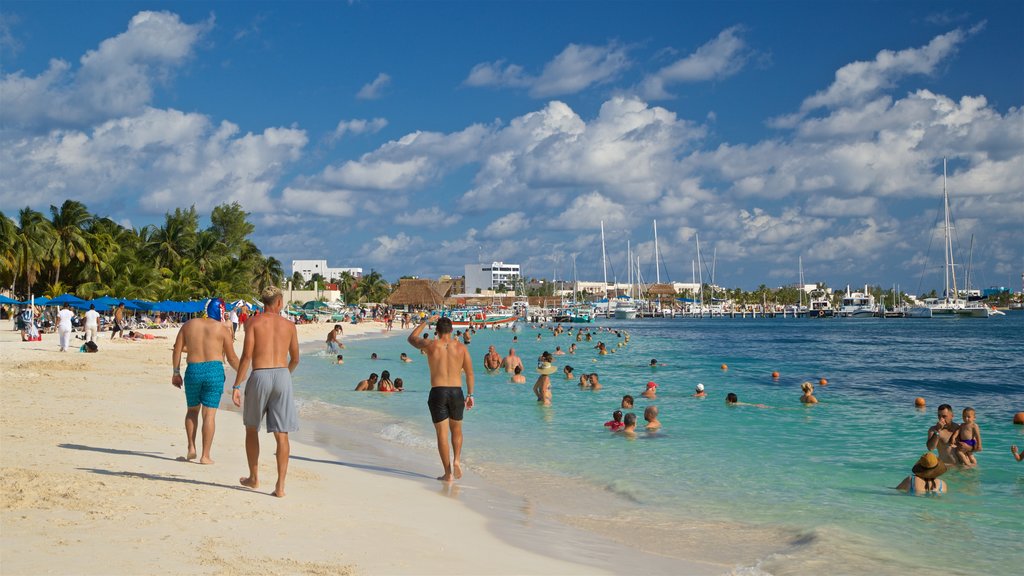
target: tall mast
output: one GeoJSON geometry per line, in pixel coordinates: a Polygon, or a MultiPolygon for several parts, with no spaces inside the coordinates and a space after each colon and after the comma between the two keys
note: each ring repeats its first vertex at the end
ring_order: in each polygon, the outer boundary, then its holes
{"type": "Polygon", "coordinates": [[[633,272],[633,268],[631,248],[630,242],[627,238],[627,269],[628,267],[627,283],[629,287],[628,294],[632,297],[633,272]]]}
{"type": "Polygon", "coordinates": [[[659,253],[658,244],[657,229],[656,218],[653,222],[653,228],[654,236],[655,250],[656,276],[656,283],[660,283],[660,268],[659,253]]]}
{"type": "Polygon", "coordinates": [[[604,230],[603,221],[601,221],[601,232],[602,254],[603,273],[604,281],[604,293],[606,300],[608,296],[607,271],[607,261],[605,243],[605,235],[604,230]]]}
{"type": "Polygon", "coordinates": [[[948,193],[946,182],[946,157],[943,161],[944,224],[945,244],[946,245],[945,254],[946,271],[945,278],[945,297],[948,303],[950,296],[950,278],[952,278],[953,297],[954,299],[958,297],[953,251],[948,193]]]}
{"type": "Polygon", "coordinates": [[[804,279],[802,267],[802,256],[799,256],[798,259],[799,272],[799,276],[798,280],[799,282],[798,305],[798,314],[800,309],[802,306],[802,296],[804,288],[804,279]]]}
{"type": "Polygon", "coordinates": [[[695,232],[697,259],[697,265],[699,277],[699,289],[698,291],[700,303],[701,315],[702,315],[704,306],[703,295],[703,268],[701,264],[699,238],[699,233],[695,232]]]}

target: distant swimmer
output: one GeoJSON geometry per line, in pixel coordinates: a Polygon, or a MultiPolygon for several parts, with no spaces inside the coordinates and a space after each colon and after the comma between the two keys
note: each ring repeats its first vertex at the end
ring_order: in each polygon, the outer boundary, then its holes
{"type": "Polygon", "coordinates": [[[405,363],[409,363],[413,362],[411,358],[409,358],[407,354],[403,352],[403,353],[400,354],[400,361],[405,363]]]}
{"type": "Polygon", "coordinates": [[[652,399],[656,397],[657,384],[653,382],[648,382],[645,390],[641,394],[644,398],[652,399]]]}
{"type": "Polygon", "coordinates": [[[911,469],[911,475],[907,476],[896,488],[914,495],[937,494],[946,493],[948,488],[945,482],[938,478],[947,471],[946,464],[942,462],[931,452],[924,453],[911,469]]]}
{"type": "Polygon", "coordinates": [[[602,387],[599,381],[598,375],[596,372],[589,375],[590,384],[589,388],[593,391],[599,391],[602,387]]]}
{"type": "Polygon", "coordinates": [[[649,365],[649,367],[653,368],[661,366],[665,366],[665,364],[664,363],[660,363],[655,359],[651,359],[649,365]]]}
{"type": "Polygon", "coordinates": [[[597,346],[595,346],[595,349],[597,349],[599,355],[606,355],[609,353],[607,349],[605,344],[603,342],[599,342],[597,346]]]}
{"type": "Polygon", "coordinates": [[[801,388],[803,393],[801,397],[800,396],[800,401],[805,404],[815,404],[819,402],[814,395],[814,389],[813,385],[809,382],[805,382],[801,384],[801,388]]]}
{"type": "Polygon", "coordinates": [[[1024,453],[1021,453],[1016,445],[1011,445],[1010,450],[1014,458],[1018,462],[1024,460],[1024,453]]]}
{"type": "Polygon", "coordinates": [[[510,380],[512,384],[513,383],[526,383],[526,379],[522,372],[522,366],[516,366],[514,373],[510,380]]]}
{"type": "Polygon", "coordinates": [[[738,396],[734,393],[728,393],[726,397],[726,401],[727,405],[734,406],[751,406],[761,408],[768,408],[768,406],[763,404],[753,404],[739,401],[738,396]]]}
{"type": "Polygon", "coordinates": [[[636,427],[637,419],[636,414],[630,412],[625,415],[623,420],[624,426],[621,430],[627,437],[636,437],[636,427]]]}
{"type": "Polygon", "coordinates": [[[706,398],[707,394],[706,394],[704,385],[702,383],[698,383],[695,389],[695,393],[691,396],[701,398],[706,398]]]}
{"type": "Polygon", "coordinates": [[[621,410],[615,410],[613,413],[613,419],[604,423],[604,426],[608,428],[613,432],[617,432],[621,430],[624,426],[623,419],[623,414],[621,410]]]}
{"type": "Polygon", "coordinates": [[[359,382],[354,390],[355,391],[371,391],[375,389],[378,378],[378,375],[375,373],[371,373],[368,378],[359,382]]]}
{"type": "Polygon", "coordinates": [[[647,407],[644,412],[644,418],[647,422],[646,427],[645,425],[646,430],[653,431],[661,428],[661,424],[658,418],[658,408],[652,405],[647,407]]]}
{"type": "Polygon", "coordinates": [[[634,398],[629,394],[623,396],[621,403],[621,408],[628,409],[632,409],[634,406],[634,398]]]}
{"type": "Polygon", "coordinates": [[[555,356],[560,356],[565,355],[565,354],[564,350],[563,352],[560,346],[556,346],[556,349],[554,353],[555,356]]]}
{"type": "Polygon", "coordinates": [[[339,354],[337,355],[336,364],[340,365],[344,364],[344,359],[342,354],[339,354]]]}
{"type": "Polygon", "coordinates": [[[488,349],[488,351],[484,358],[484,367],[489,372],[497,371],[501,366],[502,362],[502,358],[496,351],[495,346],[491,345],[488,349]]]}
{"type": "Polygon", "coordinates": [[[565,380],[573,380],[575,377],[573,373],[573,367],[570,365],[566,365],[563,369],[565,376],[565,380]]]}
{"type": "Polygon", "coordinates": [[[575,343],[572,343],[569,348],[568,351],[569,354],[575,354],[577,347],[575,343]]]}
{"type": "Polygon", "coordinates": [[[523,367],[523,364],[521,358],[517,356],[514,348],[510,348],[508,355],[502,360],[501,367],[503,367],[507,373],[513,373],[516,366],[523,367]]]}

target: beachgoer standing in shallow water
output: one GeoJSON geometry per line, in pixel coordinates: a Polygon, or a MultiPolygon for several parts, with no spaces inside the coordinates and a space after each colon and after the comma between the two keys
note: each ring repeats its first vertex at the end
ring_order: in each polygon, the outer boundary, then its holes
{"type": "Polygon", "coordinates": [[[906,491],[910,494],[921,495],[932,493],[947,493],[947,486],[945,482],[937,478],[947,471],[946,465],[942,462],[931,452],[924,453],[913,467],[911,475],[906,477],[895,489],[906,491]]]}
{"type": "Polygon", "coordinates": [[[959,427],[953,420],[953,414],[952,407],[948,404],[943,404],[938,407],[937,412],[938,422],[929,428],[926,443],[927,450],[937,450],[939,459],[947,465],[951,464],[954,465],[958,462],[952,452],[951,443],[953,439],[953,435],[957,432],[959,427]]]}
{"type": "Polygon", "coordinates": [[[521,358],[517,356],[514,348],[510,348],[508,355],[502,360],[501,365],[507,373],[513,373],[516,366],[522,367],[523,366],[521,358]]]}
{"type": "Polygon", "coordinates": [[[816,404],[818,401],[814,395],[813,396],[814,390],[813,384],[809,382],[804,382],[800,385],[803,393],[801,397],[800,396],[800,401],[805,404],[816,404]]]}
{"type": "Polygon", "coordinates": [[[490,345],[484,359],[484,368],[489,372],[493,372],[499,369],[502,363],[502,358],[496,351],[495,346],[490,345]]]}
{"type": "Polygon", "coordinates": [[[292,396],[291,374],[300,362],[296,325],[280,315],[283,304],[283,294],[277,286],[270,286],[261,292],[261,299],[265,306],[265,313],[248,320],[244,336],[243,350],[233,388],[233,401],[236,406],[242,406],[241,384],[248,374],[243,411],[243,422],[246,428],[246,451],[249,475],[240,479],[240,484],[253,489],[258,488],[259,432],[260,423],[265,414],[267,431],[274,434],[276,445],[276,458],[278,477],[273,496],[285,497],[285,483],[290,452],[289,432],[298,431],[298,415],[292,396]],[[250,363],[253,371],[248,375],[250,363]]]}
{"type": "Polygon", "coordinates": [[[647,422],[645,429],[647,430],[653,431],[661,428],[661,424],[658,418],[658,408],[652,405],[645,408],[644,414],[644,418],[647,422]]]}
{"type": "Polygon", "coordinates": [[[436,321],[436,339],[426,342],[419,336],[429,322],[425,320],[415,328],[408,338],[410,345],[425,352],[430,370],[431,388],[427,402],[436,433],[438,450],[444,471],[439,480],[449,482],[462,477],[461,454],[463,441],[462,422],[465,409],[470,409],[474,406],[473,393],[475,382],[471,357],[465,345],[452,338],[452,321],[448,318],[440,318],[435,315],[429,321],[436,321]],[[464,371],[467,395],[463,397],[462,378],[464,371]]]}
{"type": "Polygon", "coordinates": [[[187,460],[194,460],[197,454],[196,440],[200,411],[202,414],[202,451],[199,464],[212,464],[211,449],[215,431],[215,417],[224,390],[225,376],[222,360],[226,360],[237,371],[239,362],[233,346],[233,334],[223,322],[222,301],[217,297],[207,302],[207,316],[191,319],[180,328],[172,350],[172,385],[179,388],[184,384],[187,409],[185,420],[185,427],[187,439],[187,460]],[[187,365],[183,381],[180,370],[181,358],[183,350],[187,350],[187,365]]]}

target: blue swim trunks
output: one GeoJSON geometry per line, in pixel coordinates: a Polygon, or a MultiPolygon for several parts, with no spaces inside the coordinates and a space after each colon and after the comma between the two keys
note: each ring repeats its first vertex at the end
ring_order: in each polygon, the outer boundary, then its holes
{"type": "Polygon", "coordinates": [[[218,361],[210,361],[206,362],[189,363],[186,369],[184,379],[187,407],[193,407],[201,405],[212,408],[219,408],[220,400],[223,393],[225,374],[222,362],[218,361]]]}

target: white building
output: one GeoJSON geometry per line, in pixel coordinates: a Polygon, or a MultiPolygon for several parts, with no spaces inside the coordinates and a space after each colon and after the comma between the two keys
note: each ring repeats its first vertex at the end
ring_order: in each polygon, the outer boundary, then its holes
{"type": "Polygon", "coordinates": [[[478,289],[482,291],[495,290],[502,286],[511,291],[521,281],[520,264],[508,264],[501,262],[493,262],[489,264],[471,264],[465,266],[465,293],[474,295],[478,289]]]}
{"type": "Polygon", "coordinates": [[[306,282],[310,281],[314,274],[319,274],[321,278],[327,281],[340,278],[343,272],[348,272],[352,275],[357,278],[362,276],[362,268],[328,268],[326,260],[292,260],[292,272],[293,276],[297,272],[302,275],[306,282]]]}

